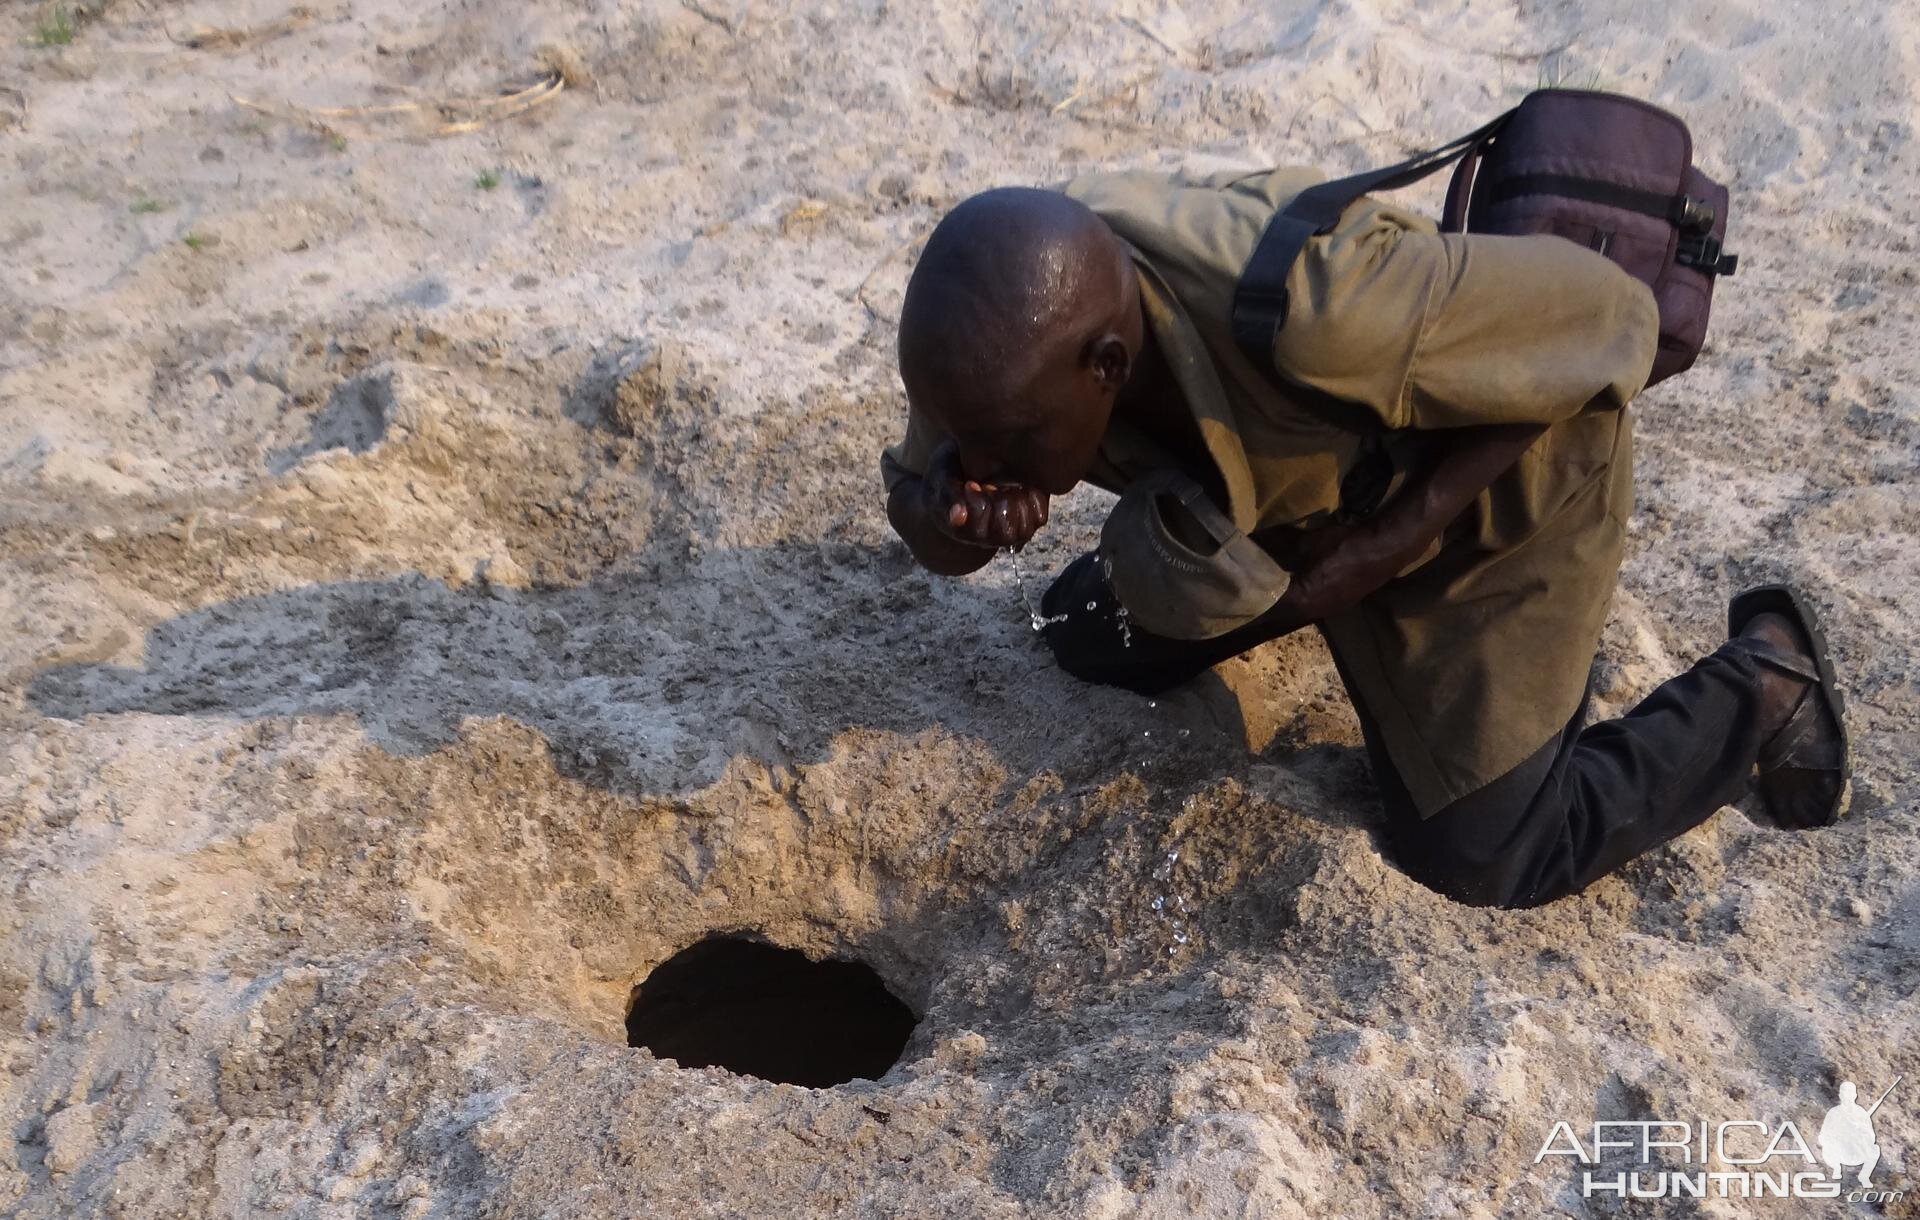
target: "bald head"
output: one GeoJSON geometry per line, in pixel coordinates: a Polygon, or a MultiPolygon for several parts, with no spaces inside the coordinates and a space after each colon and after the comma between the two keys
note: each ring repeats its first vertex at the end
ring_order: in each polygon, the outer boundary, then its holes
{"type": "MultiPolygon", "coordinates": [[[[1088,207],[1056,191],[1006,187],[975,195],[953,208],[932,233],[910,279],[899,324],[898,351],[902,379],[915,406],[961,440],[965,432],[1004,436],[1027,435],[1063,422],[1055,416],[1098,414],[1093,443],[1140,344],[1137,286],[1127,248],[1088,207]],[[1067,392],[1078,376],[1080,393],[1067,392]]],[[[1088,419],[1070,420],[1084,433],[1088,419]]]]}
{"type": "Polygon", "coordinates": [[[1081,203],[1055,191],[1005,187],[975,195],[954,208],[933,232],[909,282],[900,324],[899,358],[910,392],[921,390],[944,407],[1005,408],[1008,383],[1032,372],[1032,366],[1065,347],[1094,338],[1119,301],[1125,285],[1126,252],[1102,220],[1081,203]],[[971,403],[951,401],[969,395],[983,400],[971,403]]]}

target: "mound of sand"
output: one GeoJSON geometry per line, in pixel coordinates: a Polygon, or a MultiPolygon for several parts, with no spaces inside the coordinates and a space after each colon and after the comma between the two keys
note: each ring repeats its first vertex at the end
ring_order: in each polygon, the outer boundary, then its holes
{"type": "MultiPolygon", "coordinates": [[[[22,4],[0,16],[0,1064],[12,1155],[0,1158],[0,1205],[22,1216],[921,1215],[1547,1216],[1620,1210],[1535,1153],[1555,1120],[1754,1117],[1813,1130],[1839,1079],[1920,1089],[1920,827],[1912,609],[1920,595],[1920,406],[1913,387],[1920,15],[1887,4],[1248,2],[1090,5],[505,1],[22,4]],[[1708,355],[1638,403],[1640,502],[1599,686],[1611,711],[1711,646],[1729,592],[1789,572],[1823,590],[1860,742],[1853,818],[1820,835],[1770,832],[1733,810],[1580,897],[1525,915],[1453,908],[1384,863],[1357,730],[1319,644],[1287,640],[1156,703],[1078,684],[1050,668],[1003,563],[957,583],[920,574],[884,524],[875,456],[901,425],[891,328],[915,241],[963,194],[1111,165],[1373,164],[1466,130],[1545,79],[1625,89],[1680,110],[1736,199],[1741,274],[1722,288],[1708,355]],[[887,1077],[819,1091],[671,1064],[625,1044],[630,989],[680,948],[727,930],[869,962],[921,1020],[887,1077]],[[530,87],[556,94],[517,114],[483,100],[530,87]]],[[[1062,505],[1031,566],[1049,571],[1092,543],[1104,498],[1087,490],[1062,505]]],[[[1920,1127],[1911,1091],[1880,1110],[1881,1184],[1904,1185],[1920,1127]]],[[[1732,1200],[1700,1214],[1786,1215],[1784,1203],[1732,1200]]]]}

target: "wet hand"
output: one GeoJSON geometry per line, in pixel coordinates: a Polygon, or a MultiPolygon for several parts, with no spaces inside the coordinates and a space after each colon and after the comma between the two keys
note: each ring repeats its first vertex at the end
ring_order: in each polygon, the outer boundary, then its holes
{"type": "Polygon", "coordinates": [[[957,448],[950,441],[936,449],[922,482],[925,518],[944,535],[962,543],[989,548],[1021,548],[1048,521],[1051,500],[1044,492],[1011,484],[996,484],[967,479],[960,465],[957,448]]]}

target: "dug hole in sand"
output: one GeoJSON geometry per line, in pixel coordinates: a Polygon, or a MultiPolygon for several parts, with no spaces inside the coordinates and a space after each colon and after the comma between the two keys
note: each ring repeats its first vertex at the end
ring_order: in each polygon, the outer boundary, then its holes
{"type": "MultiPolygon", "coordinates": [[[[1128,4],[427,3],[18,3],[0,10],[0,1103],[0,1209],[19,1216],[1425,1216],[1914,1214],[1913,1204],[1582,1199],[1577,1165],[1535,1157],[1556,1121],[1791,1119],[1810,1134],[1843,1078],[1878,1096],[1876,1186],[1904,1191],[1920,1135],[1914,606],[1920,598],[1915,258],[1920,17],[1905,5],[1729,2],[1128,4]],[[917,241],[972,190],[1114,166],[1377,165],[1467,130],[1552,79],[1644,95],[1691,122],[1704,169],[1733,186],[1741,275],[1722,285],[1702,363],[1635,402],[1639,499],[1596,689],[1609,715],[1716,643],[1727,594],[1787,574],[1820,589],[1858,743],[1853,814],[1823,834],[1778,833],[1732,809],[1576,898],[1527,914],[1456,908],[1390,866],[1353,717],[1317,640],[1284,640],[1151,703],[1055,672],[1002,561],[960,582],[921,574],[885,524],[876,457],[903,425],[892,328],[917,241]],[[650,1038],[695,1059],[769,1001],[828,1014],[772,1032],[870,1031],[763,1073],[853,1076],[819,1089],[654,1055],[650,1038]],[[711,945],[747,1000],[693,974],[659,1023],[646,983],[679,953],[711,945]],[[851,963],[819,985],[805,963],[851,963]]],[[[1106,497],[1072,495],[1026,557],[1030,588],[1094,542],[1106,497]]]]}

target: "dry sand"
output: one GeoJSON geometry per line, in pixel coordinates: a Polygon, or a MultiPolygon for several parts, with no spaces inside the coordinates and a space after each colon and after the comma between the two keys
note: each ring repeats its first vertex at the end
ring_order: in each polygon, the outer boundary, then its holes
{"type": "MultiPolygon", "coordinates": [[[[67,46],[36,45],[46,6],[14,0],[0,8],[0,1105],[0,1207],[22,1216],[1278,1216],[1811,1215],[1828,1204],[1582,1202],[1570,1165],[1530,1163],[1553,1120],[1752,1117],[1814,1128],[1838,1080],[1908,1081],[1880,1113],[1882,1185],[1905,1185],[1920,1153],[1920,875],[1913,608],[1920,597],[1920,407],[1914,302],[1920,13],[1904,2],[1362,0],[1084,5],[481,0],[411,4],[329,0],[258,41],[191,36],[286,18],[283,3],[91,3],[67,46]],[[1575,899],[1523,915],[1454,908],[1384,862],[1357,730],[1317,641],[1283,641],[1155,704],[1058,675],[1027,628],[1006,563],[960,582],[922,575],[885,527],[874,457],[901,424],[891,327],[915,240],[962,195],[1108,165],[1375,164],[1473,126],[1544,78],[1625,89],[1680,110],[1735,198],[1740,277],[1725,284],[1702,364],[1638,401],[1640,507],[1600,670],[1609,711],[1714,645],[1725,596],[1758,578],[1795,573],[1823,591],[1860,745],[1853,817],[1828,833],[1782,834],[1731,810],[1575,899]],[[819,1092],[677,1067],[624,1045],[630,987],[678,947],[728,928],[873,962],[924,1020],[887,1078],[819,1092]],[[571,80],[524,115],[432,137],[489,109],[414,109],[307,125],[242,105],[395,106],[538,84],[556,62],[571,80]]],[[[1093,541],[1104,497],[1074,495],[1034,553],[1047,571],[1093,541]]]]}

